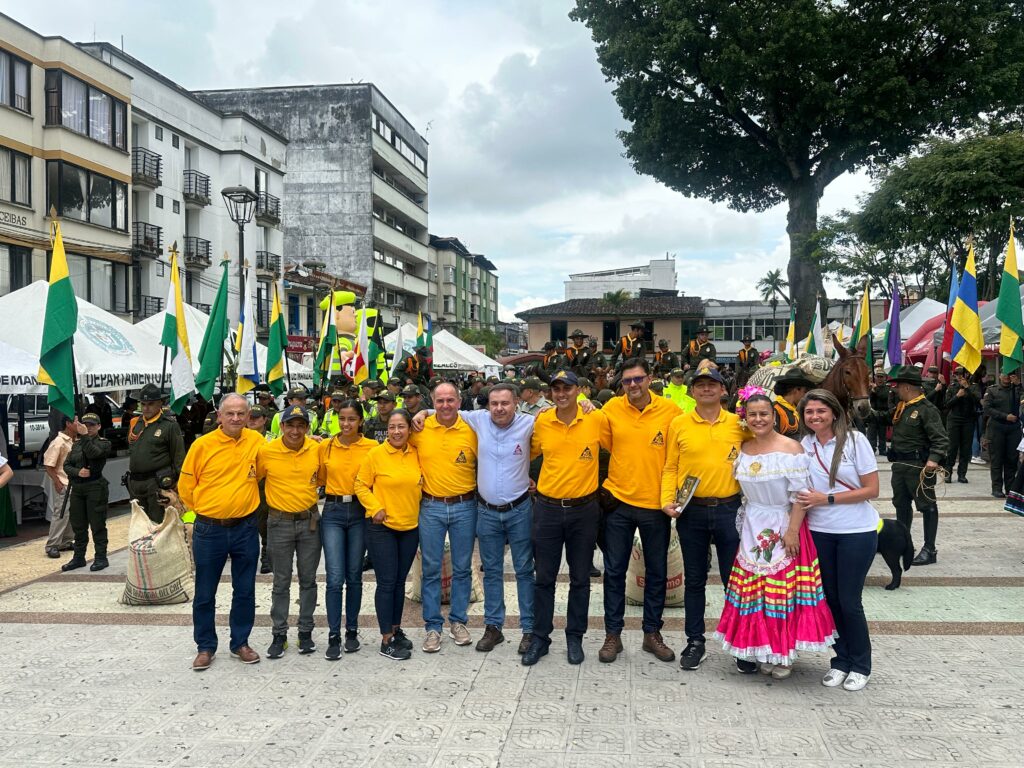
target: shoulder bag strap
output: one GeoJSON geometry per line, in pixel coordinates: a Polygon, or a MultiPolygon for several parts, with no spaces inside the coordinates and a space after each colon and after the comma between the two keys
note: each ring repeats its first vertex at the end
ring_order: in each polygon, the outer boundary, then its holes
{"type": "MultiPolygon", "coordinates": [[[[819,454],[816,441],[813,445],[815,457],[820,466],[825,472],[827,477],[829,470],[824,463],[819,454]]],[[[837,477],[836,483],[851,491],[857,490],[854,487],[848,484],[837,477]]]]}

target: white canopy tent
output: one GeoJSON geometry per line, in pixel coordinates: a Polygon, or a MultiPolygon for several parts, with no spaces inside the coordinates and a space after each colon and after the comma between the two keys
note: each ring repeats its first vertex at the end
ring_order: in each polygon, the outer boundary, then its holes
{"type": "MultiPolygon", "coordinates": [[[[133,325],[78,297],[79,324],[74,339],[74,354],[79,390],[83,393],[140,388],[145,383],[159,383],[162,361],[162,351],[151,333],[138,325],[133,325]]],[[[0,298],[0,341],[30,356],[36,362],[31,377],[13,379],[20,384],[15,393],[24,394],[47,389],[35,381],[45,313],[48,283],[40,280],[0,298]]],[[[21,364],[0,351],[0,377],[12,372],[21,364]]]]}
{"type": "MultiPolygon", "coordinates": [[[[211,317],[206,313],[186,303],[184,307],[186,324],[194,372],[198,372],[200,366],[198,355],[206,329],[211,317]]],[[[288,364],[292,384],[302,384],[312,388],[313,380],[313,373],[312,369],[290,359],[288,364]]],[[[159,339],[163,328],[165,313],[161,312],[140,322],[137,327],[142,328],[159,339]]],[[[264,345],[257,342],[257,356],[261,378],[265,377],[268,348],[264,345]]],[[[234,323],[231,332],[225,342],[225,350],[230,350],[233,356],[234,327],[238,324],[234,323]]]]}
{"type": "Polygon", "coordinates": [[[38,354],[34,355],[0,340],[0,395],[27,394],[47,394],[47,388],[46,384],[39,384],[36,378],[38,370],[38,354]]]}
{"type": "MultiPolygon", "coordinates": [[[[900,324],[901,342],[905,342],[924,324],[936,316],[945,313],[946,306],[940,302],[929,298],[925,298],[901,310],[900,324]]],[[[884,342],[887,324],[887,319],[881,323],[874,326],[872,330],[874,342],[884,342]]]]}
{"type": "MultiPolygon", "coordinates": [[[[483,371],[487,375],[499,375],[501,365],[448,331],[441,330],[433,334],[433,366],[435,370],[483,371]]],[[[402,341],[404,350],[410,354],[414,354],[416,344],[417,332],[416,326],[406,322],[401,328],[402,341]]],[[[399,331],[397,330],[385,336],[385,346],[389,354],[394,354],[399,331]]]]}

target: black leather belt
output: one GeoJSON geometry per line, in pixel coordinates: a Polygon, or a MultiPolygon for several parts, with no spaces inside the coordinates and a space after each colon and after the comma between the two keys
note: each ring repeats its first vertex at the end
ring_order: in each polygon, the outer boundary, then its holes
{"type": "Polygon", "coordinates": [[[155,471],[150,472],[130,472],[130,479],[134,481],[143,481],[153,479],[157,476],[155,471]]]}
{"type": "Polygon", "coordinates": [[[689,505],[694,506],[713,507],[730,504],[738,501],[742,498],[740,494],[734,494],[727,497],[695,497],[690,500],[689,505]]]}
{"type": "Polygon", "coordinates": [[[338,495],[326,494],[324,498],[326,502],[333,503],[350,503],[356,501],[356,497],[353,495],[338,495]]]}
{"type": "Polygon", "coordinates": [[[508,511],[517,506],[527,499],[530,496],[529,491],[522,493],[521,496],[509,503],[500,505],[494,505],[489,503],[480,498],[479,503],[488,509],[497,512],[503,512],[508,511]]]}
{"type": "Polygon", "coordinates": [[[426,493],[422,493],[422,498],[447,504],[454,504],[474,500],[477,496],[475,491],[469,492],[458,496],[438,497],[426,493]]]}
{"type": "Polygon", "coordinates": [[[196,521],[200,521],[209,524],[222,527],[234,527],[241,524],[253,516],[254,512],[241,517],[223,518],[217,518],[206,516],[195,512],[195,517],[196,521]]]}
{"type": "Polygon", "coordinates": [[[548,497],[538,493],[537,499],[549,505],[564,508],[569,508],[581,506],[597,499],[598,495],[596,491],[585,496],[573,498],[566,498],[560,499],[548,497]]]}

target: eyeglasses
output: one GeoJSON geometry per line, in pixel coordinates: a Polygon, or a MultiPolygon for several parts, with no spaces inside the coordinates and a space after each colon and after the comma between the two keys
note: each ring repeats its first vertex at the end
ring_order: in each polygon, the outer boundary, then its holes
{"type": "Polygon", "coordinates": [[[621,380],[622,384],[626,386],[633,385],[640,385],[647,379],[647,375],[642,376],[630,377],[626,377],[621,380]]]}

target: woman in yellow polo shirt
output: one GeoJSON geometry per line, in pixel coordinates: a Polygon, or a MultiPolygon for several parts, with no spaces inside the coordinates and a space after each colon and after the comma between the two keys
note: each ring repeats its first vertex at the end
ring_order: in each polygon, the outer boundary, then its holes
{"type": "Polygon", "coordinates": [[[355,495],[356,474],[370,450],[378,446],[377,442],[361,435],[364,413],[361,403],[356,399],[338,400],[333,411],[333,420],[340,430],[334,436],[319,444],[319,460],[325,476],[325,502],[321,524],[326,576],[326,607],[329,629],[329,640],[325,657],[332,661],[341,658],[341,641],[342,593],[345,586],[345,624],[344,653],[356,652],[361,647],[357,637],[358,619],[362,597],[362,565],[365,552],[365,510],[355,495]]]}
{"type": "Polygon", "coordinates": [[[422,478],[417,449],[408,443],[411,430],[411,417],[406,410],[396,410],[388,417],[387,440],[369,451],[355,478],[355,493],[366,512],[366,544],[373,562],[376,578],[375,607],[382,638],[379,654],[394,660],[405,660],[410,657],[412,645],[400,627],[405,598],[404,585],[418,547],[418,520],[422,478]]]}

